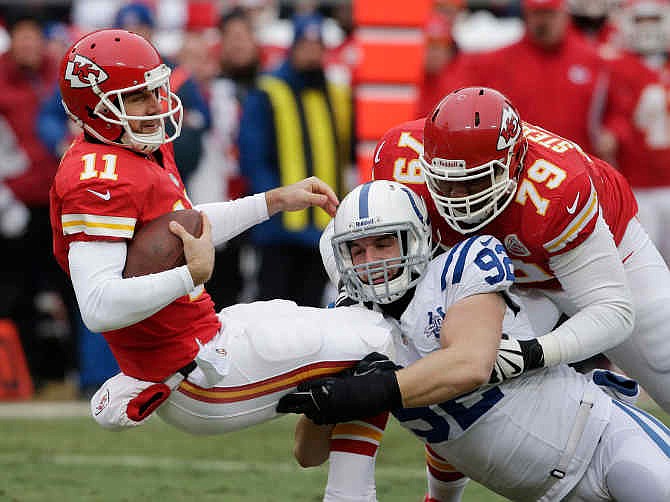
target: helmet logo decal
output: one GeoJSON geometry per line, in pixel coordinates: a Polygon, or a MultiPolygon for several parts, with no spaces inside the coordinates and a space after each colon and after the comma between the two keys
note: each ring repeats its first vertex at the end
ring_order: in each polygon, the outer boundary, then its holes
{"type": "Polygon", "coordinates": [[[77,54],[72,61],[68,61],[65,72],[65,79],[69,81],[72,88],[83,88],[93,86],[88,76],[93,76],[97,85],[105,80],[109,77],[104,70],[88,58],[77,54]]]}
{"type": "Polygon", "coordinates": [[[497,145],[497,150],[503,150],[512,146],[521,133],[521,126],[519,117],[514,110],[514,109],[509,106],[503,106],[502,113],[501,123],[497,145]]]}

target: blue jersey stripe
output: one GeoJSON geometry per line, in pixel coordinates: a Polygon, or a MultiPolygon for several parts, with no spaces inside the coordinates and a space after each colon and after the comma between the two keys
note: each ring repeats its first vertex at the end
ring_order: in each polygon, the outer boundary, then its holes
{"type": "Polygon", "coordinates": [[[640,415],[642,415],[657,426],[660,430],[664,432],[667,438],[670,438],[670,430],[663,424],[659,420],[640,409],[629,406],[619,401],[613,399],[614,404],[616,405],[633,419],[665,454],[670,459],[670,444],[653,429],[650,426],[640,415]]]}
{"type": "Polygon", "coordinates": [[[452,280],[452,284],[457,284],[461,281],[464,268],[468,252],[473,243],[477,240],[478,236],[473,236],[465,242],[460,252],[460,254],[455,266],[454,272],[452,280]]]}
{"type": "Polygon", "coordinates": [[[441,277],[441,290],[443,291],[447,288],[446,281],[446,277],[452,261],[455,254],[458,249],[462,246],[464,241],[462,241],[455,246],[451,248],[445,262],[441,277]]]}
{"type": "Polygon", "coordinates": [[[359,195],[359,219],[369,218],[369,194],[371,183],[369,182],[362,185],[359,195]]]}
{"type": "Polygon", "coordinates": [[[402,191],[406,193],[415,212],[418,218],[423,225],[425,223],[422,215],[417,206],[414,198],[412,194],[408,188],[404,187],[402,187],[402,191]]]}

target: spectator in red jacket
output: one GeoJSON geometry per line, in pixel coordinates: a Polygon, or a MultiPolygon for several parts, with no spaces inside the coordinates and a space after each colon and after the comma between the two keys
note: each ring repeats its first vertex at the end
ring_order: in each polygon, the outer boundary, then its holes
{"type": "Polygon", "coordinates": [[[72,342],[72,310],[66,306],[74,304],[67,278],[58,268],[51,252],[51,237],[49,214],[49,188],[57,168],[57,161],[40,141],[36,133],[37,117],[41,102],[48,96],[56,77],[56,63],[49,58],[40,20],[28,11],[17,11],[7,20],[10,39],[9,51],[0,56],[0,170],[0,248],[8,265],[0,278],[0,317],[10,317],[17,325],[37,389],[45,382],[62,379],[73,364],[74,354],[72,342]]]}
{"type": "Polygon", "coordinates": [[[603,61],[592,46],[588,44],[572,25],[564,0],[522,0],[522,8],[526,31],[522,39],[512,45],[476,56],[473,65],[476,73],[473,77],[473,83],[495,88],[507,95],[516,105],[522,115],[531,123],[538,123],[592,151],[599,131],[603,105],[606,100],[607,86],[603,61]]]}

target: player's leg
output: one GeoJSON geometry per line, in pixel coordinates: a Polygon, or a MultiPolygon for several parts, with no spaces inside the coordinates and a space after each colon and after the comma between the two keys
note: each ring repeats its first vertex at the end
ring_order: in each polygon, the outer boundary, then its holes
{"type": "Polygon", "coordinates": [[[636,314],[634,331],[630,338],[620,345],[608,351],[606,355],[629,376],[637,380],[650,395],[666,412],[670,412],[670,334],[667,329],[670,324],[670,271],[659,253],[637,221],[633,220],[630,224],[619,248],[632,292],[636,314]]]}
{"type": "Polygon", "coordinates": [[[435,502],[459,502],[462,498],[465,487],[469,479],[449,464],[447,460],[434,451],[429,445],[425,445],[426,455],[427,489],[426,501],[435,502]]]}
{"type": "Polygon", "coordinates": [[[615,400],[612,418],[613,429],[619,429],[615,432],[604,436],[603,440],[607,442],[609,451],[608,465],[605,471],[605,482],[612,499],[622,502],[644,501],[657,502],[670,500],[670,431],[659,421],[642,410],[615,400]]]}
{"type": "Polygon", "coordinates": [[[200,378],[200,368],[196,369],[172,394],[158,412],[163,419],[174,426],[195,434],[218,434],[251,426],[277,417],[276,406],[279,399],[292,390],[302,381],[341,371],[371,352],[376,351],[393,356],[393,341],[389,327],[381,315],[358,307],[327,309],[300,307],[291,302],[277,300],[236,305],[221,311],[222,329],[221,347],[229,361],[229,372],[215,388],[207,388],[200,378]]]}
{"type": "Polygon", "coordinates": [[[375,417],[363,420],[337,424],[332,432],[330,444],[328,481],[324,496],[324,502],[376,502],[376,490],[374,472],[376,458],[380,442],[387,423],[389,414],[385,412],[375,417]]]}
{"type": "Polygon", "coordinates": [[[614,404],[610,418],[585,474],[566,499],[572,502],[617,500],[619,502],[637,502],[641,501],[658,502],[670,500],[670,431],[659,421],[644,411],[613,399],[614,404]]]}

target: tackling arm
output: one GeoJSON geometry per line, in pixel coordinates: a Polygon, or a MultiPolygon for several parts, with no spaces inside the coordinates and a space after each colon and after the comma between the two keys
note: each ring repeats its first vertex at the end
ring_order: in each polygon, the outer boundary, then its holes
{"type": "Polygon", "coordinates": [[[579,361],[614,347],[626,340],[632,333],[635,315],[632,297],[620,257],[610,231],[600,215],[594,231],[584,243],[572,250],[550,259],[550,265],[564,289],[578,310],[573,316],[556,329],[538,339],[544,351],[544,365],[548,366],[579,361]]]}
{"type": "Polygon", "coordinates": [[[483,293],[464,298],[449,307],[439,335],[445,340],[444,348],[431,353],[404,369],[396,371],[397,367],[385,357],[375,353],[370,354],[344,375],[314,380],[300,384],[297,392],[282,397],[277,408],[279,412],[303,413],[317,424],[337,423],[360,419],[402,407],[415,407],[436,404],[456,397],[487,383],[491,373],[501,334],[506,304],[498,293],[483,293]]]}
{"type": "Polygon", "coordinates": [[[429,354],[406,368],[399,370],[397,376],[404,407],[412,407],[425,406],[442,402],[472,390],[488,382],[494,362],[501,334],[505,308],[504,301],[498,293],[485,293],[463,298],[448,309],[440,331],[440,338],[443,349],[429,354]]]}
{"type": "Polygon", "coordinates": [[[331,435],[334,425],[317,425],[313,422],[303,415],[296,424],[295,432],[294,455],[301,467],[315,467],[321,465],[328,459],[330,451],[330,443],[331,435]]]}
{"type": "Polygon", "coordinates": [[[550,266],[577,310],[575,314],[557,328],[547,334],[534,339],[522,341],[503,338],[490,382],[495,383],[520,375],[524,371],[582,360],[621,344],[632,333],[635,315],[632,298],[620,257],[609,229],[600,215],[594,231],[580,246],[550,259],[550,266]]]}

